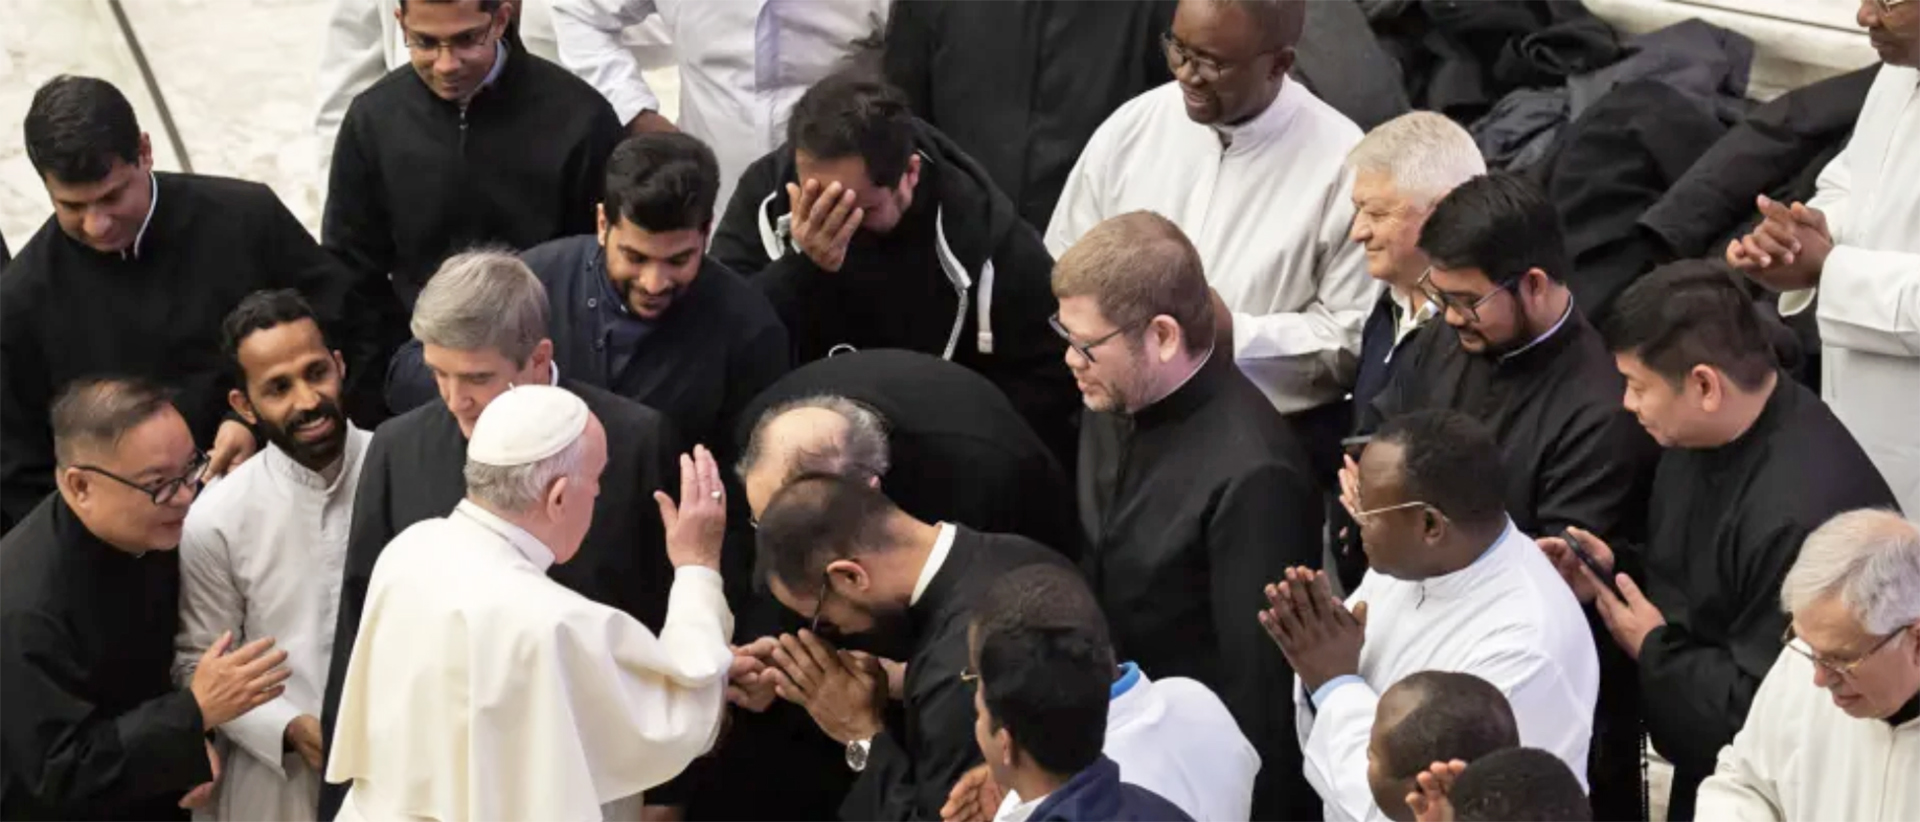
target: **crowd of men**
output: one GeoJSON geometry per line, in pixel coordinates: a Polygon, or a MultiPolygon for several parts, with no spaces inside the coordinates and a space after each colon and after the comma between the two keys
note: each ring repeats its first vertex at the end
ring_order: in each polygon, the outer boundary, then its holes
{"type": "Polygon", "coordinates": [[[741,3],[585,0],[341,0],[328,48],[387,65],[327,77],[330,184],[317,243],[265,185],[155,170],[149,142],[122,92],[96,78],[57,76],[35,92],[23,136],[55,211],[0,276],[0,818],[417,819],[1356,820],[1647,819],[1647,748],[1674,766],[1667,819],[1914,819],[1920,804],[1920,527],[1899,512],[1920,510],[1920,188],[1910,127],[1920,116],[1920,3],[1863,0],[1859,17],[1886,61],[1854,136],[1807,204],[1758,199],[1759,226],[1715,257],[1647,271],[1597,317],[1576,303],[1560,218],[1534,182],[1488,169],[1468,132],[1441,114],[1413,111],[1367,131],[1297,78],[1315,4],[1296,0],[741,3]],[[670,123],[617,32],[657,11],[673,34],[686,102],[670,123]],[[1825,350],[1817,387],[1787,369],[1780,315],[1813,311],[1825,350]],[[534,54],[531,9],[552,29],[559,63],[534,54]]]}

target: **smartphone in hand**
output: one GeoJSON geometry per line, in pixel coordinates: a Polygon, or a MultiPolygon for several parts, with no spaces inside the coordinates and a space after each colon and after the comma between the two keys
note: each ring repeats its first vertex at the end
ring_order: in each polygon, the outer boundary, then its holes
{"type": "Polygon", "coordinates": [[[1569,528],[1561,531],[1557,536],[1565,542],[1577,557],[1602,583],[1616,598],[1625,600],[1614,580],[1614,573],[1602,567],[1591,553],[1587,551],[1581,542],[1569,528]]]}

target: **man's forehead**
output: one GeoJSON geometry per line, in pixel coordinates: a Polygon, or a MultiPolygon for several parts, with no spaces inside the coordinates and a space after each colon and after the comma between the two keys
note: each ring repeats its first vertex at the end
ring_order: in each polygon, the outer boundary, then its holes
{"type": "Polygon", "coordinates": [[[1445,268],[1435,263],[1429,275],[1432,282],[1443,290],[1470,289],[1491,284],[1492,280],[1483,270],[1475,267],[1445,268]]]}
{"type": "Polygon", "coordinates": [[[115,156],[106,175],[99,180],[83,183],[70,183],[50,174],[43,176],[43,181],[52,197],[64,203],[88,203],[107,197],[131,182],[138,169],[133,165],[115,156]]]}
{"type": "Polygon", "coordinates": [[[481,0],[407,0],[401,10],[402,20],[409,27],[425,33],[456,33],[469,28],[490,23],[492,15],[481,8],[481,0]]]}

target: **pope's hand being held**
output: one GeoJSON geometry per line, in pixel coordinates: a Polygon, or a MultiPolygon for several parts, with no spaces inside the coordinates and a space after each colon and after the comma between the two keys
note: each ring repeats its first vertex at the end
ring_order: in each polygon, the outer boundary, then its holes
{"type": "Polygon", "coordinates": [[[696,446],[693,454],[680,456],[681,493],[678,504],[663,491],[655,491],[655,497],[665,529],[668,558],[675,569],[686,566],[706,567],[718,572],[726,522],[725,493],[718,466],[711,453],[703,446],[696,446]]]}

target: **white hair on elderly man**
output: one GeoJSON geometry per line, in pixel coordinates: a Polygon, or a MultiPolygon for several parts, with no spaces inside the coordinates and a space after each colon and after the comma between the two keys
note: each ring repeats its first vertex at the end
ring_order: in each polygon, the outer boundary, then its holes
{"type": "Polygon", "coordinates": [[[465,464],[464,473],[468,496],[491,510],[510,513],[528,512],[541,503],[554,483],[563,478],[577,475],[585,461],[587,436],[580,436],[552,456],[525,465],[495,466],[470,460],[465,464]]]}
{"type": "Polygon", "coordinates": [[[1372,172],[1387,175],[1399,195],[1409,204],[1422,209],[1430,207],[1458,185],[1487,172],[1482,153],[1467,130],[1442,114],[1425,111],[1415,111],[1400,116],[1373,129],[1348,153],[1347,166],[1356,173],[1372,172]]]}
{"type": "Polygon", "coordinates": [[[1841,513],[1815,530],[1805,542],[1782,587],[1781,602],[1786,612],[1797,613],[1825,597],[1835,596],[1869,633],[1883,635],[1920,620],[1920,527],[1895,513],[1872,509],[1841,513]]]}

